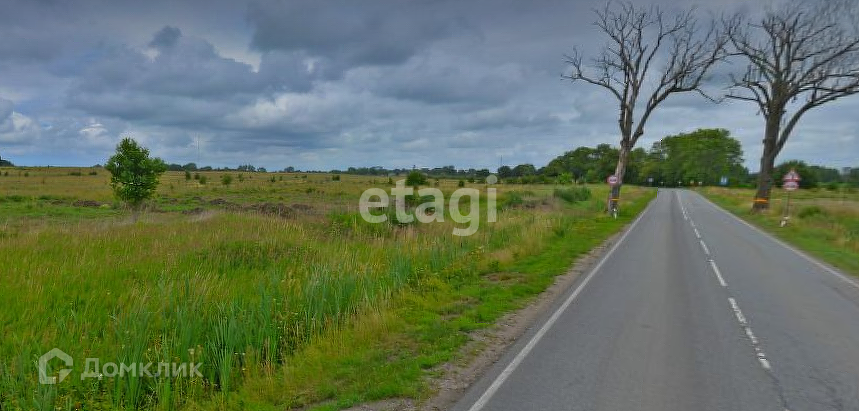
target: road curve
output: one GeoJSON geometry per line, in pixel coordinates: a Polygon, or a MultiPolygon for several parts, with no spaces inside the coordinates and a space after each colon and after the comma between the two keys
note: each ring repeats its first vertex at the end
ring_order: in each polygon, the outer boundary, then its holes
{"type": "Polygon", "coordinates": [[[792,249],[725,212],[696,193],[683,190],[661,190],[657,197],[605,258],[562,297],[544,319],[518,341],[500,361],[475,384],[454,407],[454,411],[600,410],[627,411],[751,410],[756,411],[859,411],[859,284],[792,249]]]}

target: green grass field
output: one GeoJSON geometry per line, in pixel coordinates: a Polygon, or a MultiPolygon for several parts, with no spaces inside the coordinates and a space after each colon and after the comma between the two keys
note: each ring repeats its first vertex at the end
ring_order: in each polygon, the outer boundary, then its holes
{"type": "Polygon", "coordinates": [[[859,276],[859,194],[855,190],[851,191],[824,190],[820,189],[794,191],[791,195],[790,218],[784,227],[780,226],[787,202],[787,193],[780,189],[773,192],[770,211],[760,214],[750,214],[751,204],[755,191],[748,189],[705,188],[701,192],[716,203],[737,215],[793,245],[848,273],[859,276]]]}
{"type": "MultiPolygon", "coordinates": [[[[372,400],[395,397],[423,399],[433,394],[427,380],[444,362],[456,360],[471,331],[489,326],[504,313],[523,306],[582,255],[627,224],[655,194],[651,190],[627,187],[620,219],[607,218],[602,211],[606,188],[593,186],[591,199],[570,203],[567,187],[498,185],[498,222],[482,222],[476,234],[465,238],[451,235],[455,223],[367,224],[358,215],[359,193],[372,186],[389,190],[388,179],[342,175],[339,182],[326,174],[228,173],[234,178],[228,186],[221,183],[224,172],[205,172],[187,179],[184,173],[168,172],[148,210],[137,219],[113,199],[105,170],[84,168],[0,168],[0,292],[5,304],[0,316],[4,336],[0,345],[0,409],[86,410],[337,409],[372,400]],[[81,380],[85,358],[98,358],[101,363],[200,362],[202,377],[104,377],[81,380]],[[37,358],[56,346],[75,359],[71,376],[55,386],[38,384],[37,358]]],[[[457,187],[457,180],[436,182],[447,198],[457,187]]],[[[486,194],[486,185],[465,184],[486,194]]],[[[485,201],[479,218],[486,219],[485,201]]],[[[63,364],[52,362],[54,373],[63,364]]]]}

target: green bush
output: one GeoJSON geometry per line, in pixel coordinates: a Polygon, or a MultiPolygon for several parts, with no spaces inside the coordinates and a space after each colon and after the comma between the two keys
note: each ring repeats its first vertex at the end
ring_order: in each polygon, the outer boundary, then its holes
{"type": "Polygon", "coordinates": [[[336,174],[332,176],[332,181],[341,181],[341,176],[338,174],[336,174]]]}
{"type": "Polygon", "coordinates": [[[801,209],[798,214],[798,217],[802,219],[813,217],[819,215],[826,215],[826,211],[818,206],[809,206],[801,209]]]}
{"type": "Polygon", "coordinates": [[[231,175],[226,174],[221,176],[221,181],[222,185],[227,186],[228,186],[232,183],[233,179],[231,175]]]}
{"type": "Polygon", "coordinates": [[[523,194],[515,191],[511,191],[506,193],[502,201],[504,208],[508,208],[521,206],[524,203],[523,194]]]}
{"type": "Polygon", "coordinates": [[[418,186],[427,184],[427,180],[426,176],[422,173],[418,171],[413,171],[408,174],[406,181],[406,186],[418,186]]]}
{"type": "Polygon", "coordinates": [[[553,197],[559,198],[569,203],[574,203],[588,200],[591,196],[591,193],[589,189],[585,187],[570,187],[572,188],[560,189],[555,189],[553,193],[553,197]]]}
{"type": "Polygon", "coordinates": [[[459,180],[457,186],[458,184],[458,188],[459,186],[460,188],[465,187],[465,181],[463,180],[459,180]]]}

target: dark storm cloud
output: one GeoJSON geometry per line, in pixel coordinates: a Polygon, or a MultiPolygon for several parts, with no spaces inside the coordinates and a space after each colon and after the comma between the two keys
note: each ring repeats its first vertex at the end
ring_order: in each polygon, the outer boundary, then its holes
{"type": "Polygon", "coordinates": [[[14,105],[12,101],[0,98],[0,127],[6,128],[1,125],[5,125],[11,117],[13,110],[14,105]]]}
{"type": "Polygon", "coordinates": [[[173,47],[175,45],[182,35],[181,30],[178,28],[169,26],[165,26],[155,34],[152,40],[149,44],[150,47],[161,49],[165,49],[173,47]]]}
{"type": "Polygon", "coordinates": [[[262,1],[251,3],[247,14],[248,20],[255,29],[251,42],[252,46],[263,51],[279,50],[290,51],[300,51],[332,60],[346,68],[356,65],[385,65],[401,63],[435,40],[451,36],[460,29],[459,22],[445,11],[445,2],[398,1],[394,0],[366,1],[337,0],[324,2],[302,2],[262,1]]]}
{"type": "MultiPolygon", "coordinates": [[[[575,146],[617,142],[617,104],[603,90],[559,79],[566,68],[563,57],[575,44],[590,52],[604,41],[592,26],[592,8],[601,6],[603,0],[439,0],[229,1],[197,1],[105,2],[94,0],[47,2],[9,0],[0,17],[0,149],[33,163],[90,164],[104,162],[121,134],[131,135],[171,162],[197,161],[197,142],[205,165],[258,164],[272,169],[290,166],[325,169],[362,165],[496,167],[502,155],[507,163],[543,163],[575,146]]],[[[753,106],[736,102],[716,105],[692,94],[672,97],[650,122],[640,145],[647,148],[657,138],[702,127],[727,127],[744,142],[749,165],[756,163],[763,123],[753,106]]],[[[810,160],[849,163],[859,156],[858,124],[851,114],[859,103],[837,102],[799,125],[795,142],[788,143],[785,156],[808,155],[810,160]],[[838,154],[821,148],[837,134],[838,154]]],[[[741,0],[661,2],[671,9],[698,3],[704,12],[761,11],[761,5],[741,0]]],[[[711,81],[717,93],[722,78],[732,69],[724,66],[711,81]]]]}

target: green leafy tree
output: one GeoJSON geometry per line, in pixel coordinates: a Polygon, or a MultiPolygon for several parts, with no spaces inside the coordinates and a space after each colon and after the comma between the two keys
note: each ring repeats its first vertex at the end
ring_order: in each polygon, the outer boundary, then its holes
{"type": "Polygon", "coordinates": [[[424,174],[419,171],[413,171],[408,174],[406,181],[406,186],[418,186],[427,184],[427,178],[424,174]]]}
{"type": "Polygon", "coordinates": [[[740,142],[730,136],[729,131],[722,129],[700,129],[693,132],[666,137],[655,143],[643,161],[641,174],[644,178],[653,177],[655,182],[664,182],[669,185],[673,185],[680,181],[686,183],[690,181],[703,182],[710,185],[718,184],[723,176],[734,182],[742,181],[747,177],[747,171],[743,166],[743,154],[740,142]]]}
{"type": "Polygon", "coordinates": [[[793,170],[799,174],[800,178],[800,188],[813,188],[817,186],[818,182],[818,175],[811,166],[810,168],[806,162],[799,160],[790,160],[782,163],[775,167],[773,174],[774,181],[775,179],[780,187],[781,186],[783,177],[790,171],[793,170]]]}
{"type": "Polygon", "coordinates": [[[159,183],[159,178],[167,169],[166,165],[160,158],[150,158],[149,150],[141,146],[131,138],[124,138],[116,148],[116,154],[109,159],[104,168],[111,173],[111,185],[116,196],[137,211],[142,203],[153,195],[159,183]]]}

